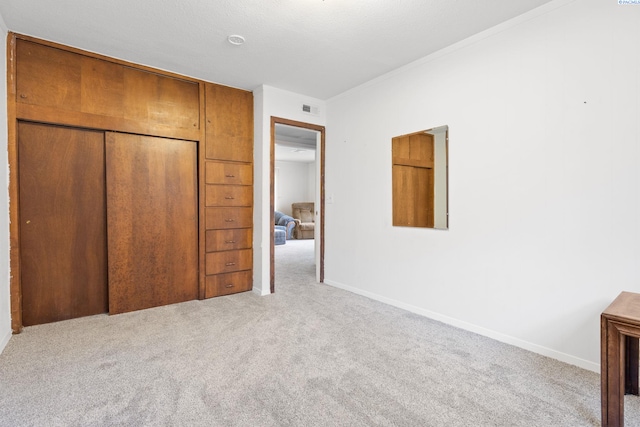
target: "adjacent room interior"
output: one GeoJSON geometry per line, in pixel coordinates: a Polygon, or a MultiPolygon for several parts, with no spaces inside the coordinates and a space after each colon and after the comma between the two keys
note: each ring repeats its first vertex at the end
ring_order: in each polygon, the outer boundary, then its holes
{"type": "MultiPolygon", "coordinates": [[[[320,132],[310,129],[277,123],[275,127],[274,154],[275,165],[273,177],[274,181],[274,208],[276,232],[280,229],[280,239],[277,234],[273,244],[277,246],[289,244],[287,248],[275,249],[274,257],[294,257],[299,255],[304,259],[309,251],[313,252],[312,265],[316,269],[316,252],[320,249],[316,242],[316,211],[315,206],[320,206],[320,183],[318,179],[320,168],[320,162],[318,146],[320,142],[320,132]]],[[[320,239],[321,228],[318,227],[317,233],[320,239]]],[[[276,268],[275,273],[277,283],[277,276],[280,272],[276,268]]]]}

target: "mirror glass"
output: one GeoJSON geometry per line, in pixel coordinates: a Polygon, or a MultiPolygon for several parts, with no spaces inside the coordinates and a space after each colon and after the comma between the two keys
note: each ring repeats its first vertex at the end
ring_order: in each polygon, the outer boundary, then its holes
{"type": "Polygon", "coordinates": [[[445,125],[392,138],[393,220],[393,226],[399,226],[444,229],[448,229],[448,126],[445,125]]]}

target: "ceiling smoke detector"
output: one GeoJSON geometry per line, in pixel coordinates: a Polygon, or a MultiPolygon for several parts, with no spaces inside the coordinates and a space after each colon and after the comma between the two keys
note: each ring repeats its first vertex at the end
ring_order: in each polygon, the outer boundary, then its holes
{"type": "Polygon", "coordinates": [[[239,35],[231,35],[229,36],[228,37],[228,42],[234,45],[239,45],[237,46],[244,44],[245,40],[245,39],[243,36],[239,35]]]}

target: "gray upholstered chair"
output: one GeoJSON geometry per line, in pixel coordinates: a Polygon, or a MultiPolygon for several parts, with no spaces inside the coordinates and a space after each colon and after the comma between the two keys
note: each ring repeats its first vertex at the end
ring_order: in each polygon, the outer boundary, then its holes
{"type": "Polygon", "coordinates": [[[285,231],[286,240],[294,238],[294,233],[296,222],[293,217],[290,216],[278,211],[274,211],[275,230],[280,229],[285,231]]]}
{"type": "Polygon", "coordinates": [[[314,202],[301,202],[292,204],[292,217],[296,220],[295,235],[296,239],[314,239],[314,230],[315,226],[314,219],[314,202]]]}

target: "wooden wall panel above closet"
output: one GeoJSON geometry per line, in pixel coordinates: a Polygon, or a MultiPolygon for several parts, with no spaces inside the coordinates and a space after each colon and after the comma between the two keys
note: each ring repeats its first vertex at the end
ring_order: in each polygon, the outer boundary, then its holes
{"type": "Polygon", "coordinates": [[[72,125],[81,125],[73,121],[88,120],[97,127],[136,133],[155,134],[162,136],[176,135],[177,130],[187,131],[185,139],[200,139],[194,132],[200,129],[200,110],[199,83],[192,81],[184,80],[103,60],[24,40],[18,39],[16,47],[17,63],[17,102],[21,115],[46,114],[54,121],[72,125]]]}

